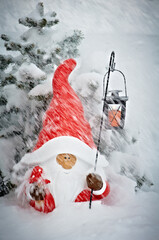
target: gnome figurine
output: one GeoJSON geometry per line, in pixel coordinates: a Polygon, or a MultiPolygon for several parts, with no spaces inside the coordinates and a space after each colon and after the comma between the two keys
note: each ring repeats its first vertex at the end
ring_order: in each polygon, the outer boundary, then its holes
{"type": "Polygon", "coordinates": [[[19,180],[20,184],[17,190],[18,197],[22,197],[36,210],[47,213],[53,211],[54,209],[62,204],[69,202],[84,202],[90,200],[91,190],[93,190],[92,200],[100,200],[104,198],[109,194],[110,188],[108,183],[106,180],[104,168],[108,165],[108,163],[104,156],[99,154],[98,161],[98,167],[96,172],[93,171],[93,166],[95,161],[96,151],[96,146],[93,140],[90,126],[85,118],[82,104],[74,91],[71,87],[68,81],[68,77],[75,67],[76,63],[74,59],[68,59],[61,64],[56,70],[53,79],[53,98],[45,115],[41,132],[40,132],[37,143],[32,153],[27,153],[14,168],[15,172],[22,168],[26,168],[27,170],[24,176],[19,180]]]}

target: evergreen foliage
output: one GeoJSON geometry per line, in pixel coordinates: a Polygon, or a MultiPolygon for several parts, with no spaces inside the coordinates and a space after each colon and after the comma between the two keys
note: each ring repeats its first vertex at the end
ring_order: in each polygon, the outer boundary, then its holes
{"type": "Polygon", "coordinates": [[[7,178],[6,180],[2,174],[1,169],[0,171],[0,197],[1,197],[9,193],[10,190],[14,188],[14,186],[7,178]]]}
{"type": "MultiPolygon", "coordinates": [[[[23,34],[15,39],[5,34],[1,34],[1,38],[4,42],[4,45],[7,51],[12,53],[9,55],[0,55],[0,141],[6,140],[13,142],[14,150],[9,148],[9,151],[13,151],[13,157],[14,163],[17,163],[25,153],[32,150],[41,127],[42,120],[42,116],[46,109],[51,99],[51,94],[40,95],[35,98],[29,96],[30,91],[39,84],[46,80],[49,73],[53,74],[54,68],[63,60],[70,57],[78,57],[78,46],[83,38],[82,32],[75,29],[72,35],[63,37],[59,42],[49,37],[54,35],[50,34],[54,27],[58,25],[59,21],[55,12],[44,13],[44,5],[41,1],[37,5],[35,10],[28,16],[20,18],[18,23],[29,29],[23,33],[23,34]],[[50,47],[46,47],[45,42],[49,42],[50,47]]],[[[2,196],[10,190],[4,183],[2,175],[3,169],[0,176],[1,181],[0,186],[2,190],[2,196]]],[[[6,158],[7,166],[9,166],[8,172],[12,171],[13,164],[8,164],[7,153],[6,154],[6,158]]]]}

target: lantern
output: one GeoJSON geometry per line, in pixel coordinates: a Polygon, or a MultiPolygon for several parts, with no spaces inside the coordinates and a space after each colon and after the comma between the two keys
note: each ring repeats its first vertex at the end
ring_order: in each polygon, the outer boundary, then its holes
{"type": "Polygon", "coordinates": [[[105,87],[105,78],[107,75],[107,80],[105,93],[104,102],[104,113],[106,117],[106,128],[109,129],[113,128],[116,129],[120,128],[123,129],[125,123],[126,109],[126,103],[128,100],[126,83],[126,79],[124,74],[119,70],[115,69],[115,65],[114,61],[115,57],[115,53],[113,52],[112,52],[110,60],[109,69],[107,73],[105,74],[103,84],[105,87]],[[124,83],[124,95],[122,94],[122,90],[114,90],[108,91],[109,85],[109,83],[110,75],[115,72],[117,72],[122,76],[124,83]],[[108,97],[107,92],[111,94],[108,97]]]}

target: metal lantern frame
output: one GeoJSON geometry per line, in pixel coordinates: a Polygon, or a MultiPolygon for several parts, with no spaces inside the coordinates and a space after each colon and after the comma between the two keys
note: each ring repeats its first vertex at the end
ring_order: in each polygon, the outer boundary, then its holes
{"type": "Polygon", "coordinates": [[[115,129],[119,129],[117,128],[123,129],[125,124],[126,108],[126,103],[128,100],[127,89],[126,82],[126,78],[123,72],[119,70],[115,69],[115,61],[114,63],[115,58],[115,54],[116,53],[112,52],[110,58],[108,73],[107,71],[105,75],[104,74],[103,85],[103,91],[105,87],[104,100],[104,113],[106,117],[106,128],[109,129],[113,128],[115,129]],[[120,96],[119,93],[123,91],[121,90],[113,90],[109,91],[111,94],[112,95],[108,96],[108,88],[110,80],[110,73],[115,73],[113,72],[117,72],[122,76],[124,83],[124,96],[120,96]],[[113,110],[112,105],[117,107],[116,110],[113,110]],[[106,89],[105,86],[105,80],[107,76],[106,89]]]}

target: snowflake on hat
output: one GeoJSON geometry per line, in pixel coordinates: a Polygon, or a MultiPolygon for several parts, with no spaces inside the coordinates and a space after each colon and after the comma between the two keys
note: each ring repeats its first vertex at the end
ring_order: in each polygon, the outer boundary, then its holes
{"type": "Polygon", "coordinates": [[[23,200],[25,199],[32,207],[39,211],[47,213],[52,211],[61,204],[69,202],[84,202],[90,200],[91,189],[94,189],[92,200],[100,200],[104,198],[109,194],[110,188],[108,183],[105,179],[105,175],[103,169],[109,164],[103,155],[99,155],[98,162],[98,173],[95,173],[91,170],[94,164],[96,153],[96,146],[93,140],[90,126],[85,118],[82,104],[74,91],[71,87],[68,81],[68,77],[75,67],[76,63],[74,59],[68,59],[61,64],[55,71],[53,79],[53,98],[47,111],[43,122],[43,126],[36,145],[32,153],[26,154],[14,168],[15,172],[23,166],[28,169],[24,177],[19,181],[20,183],[17,192],[19,197],[23,196],[23,200]]]}

